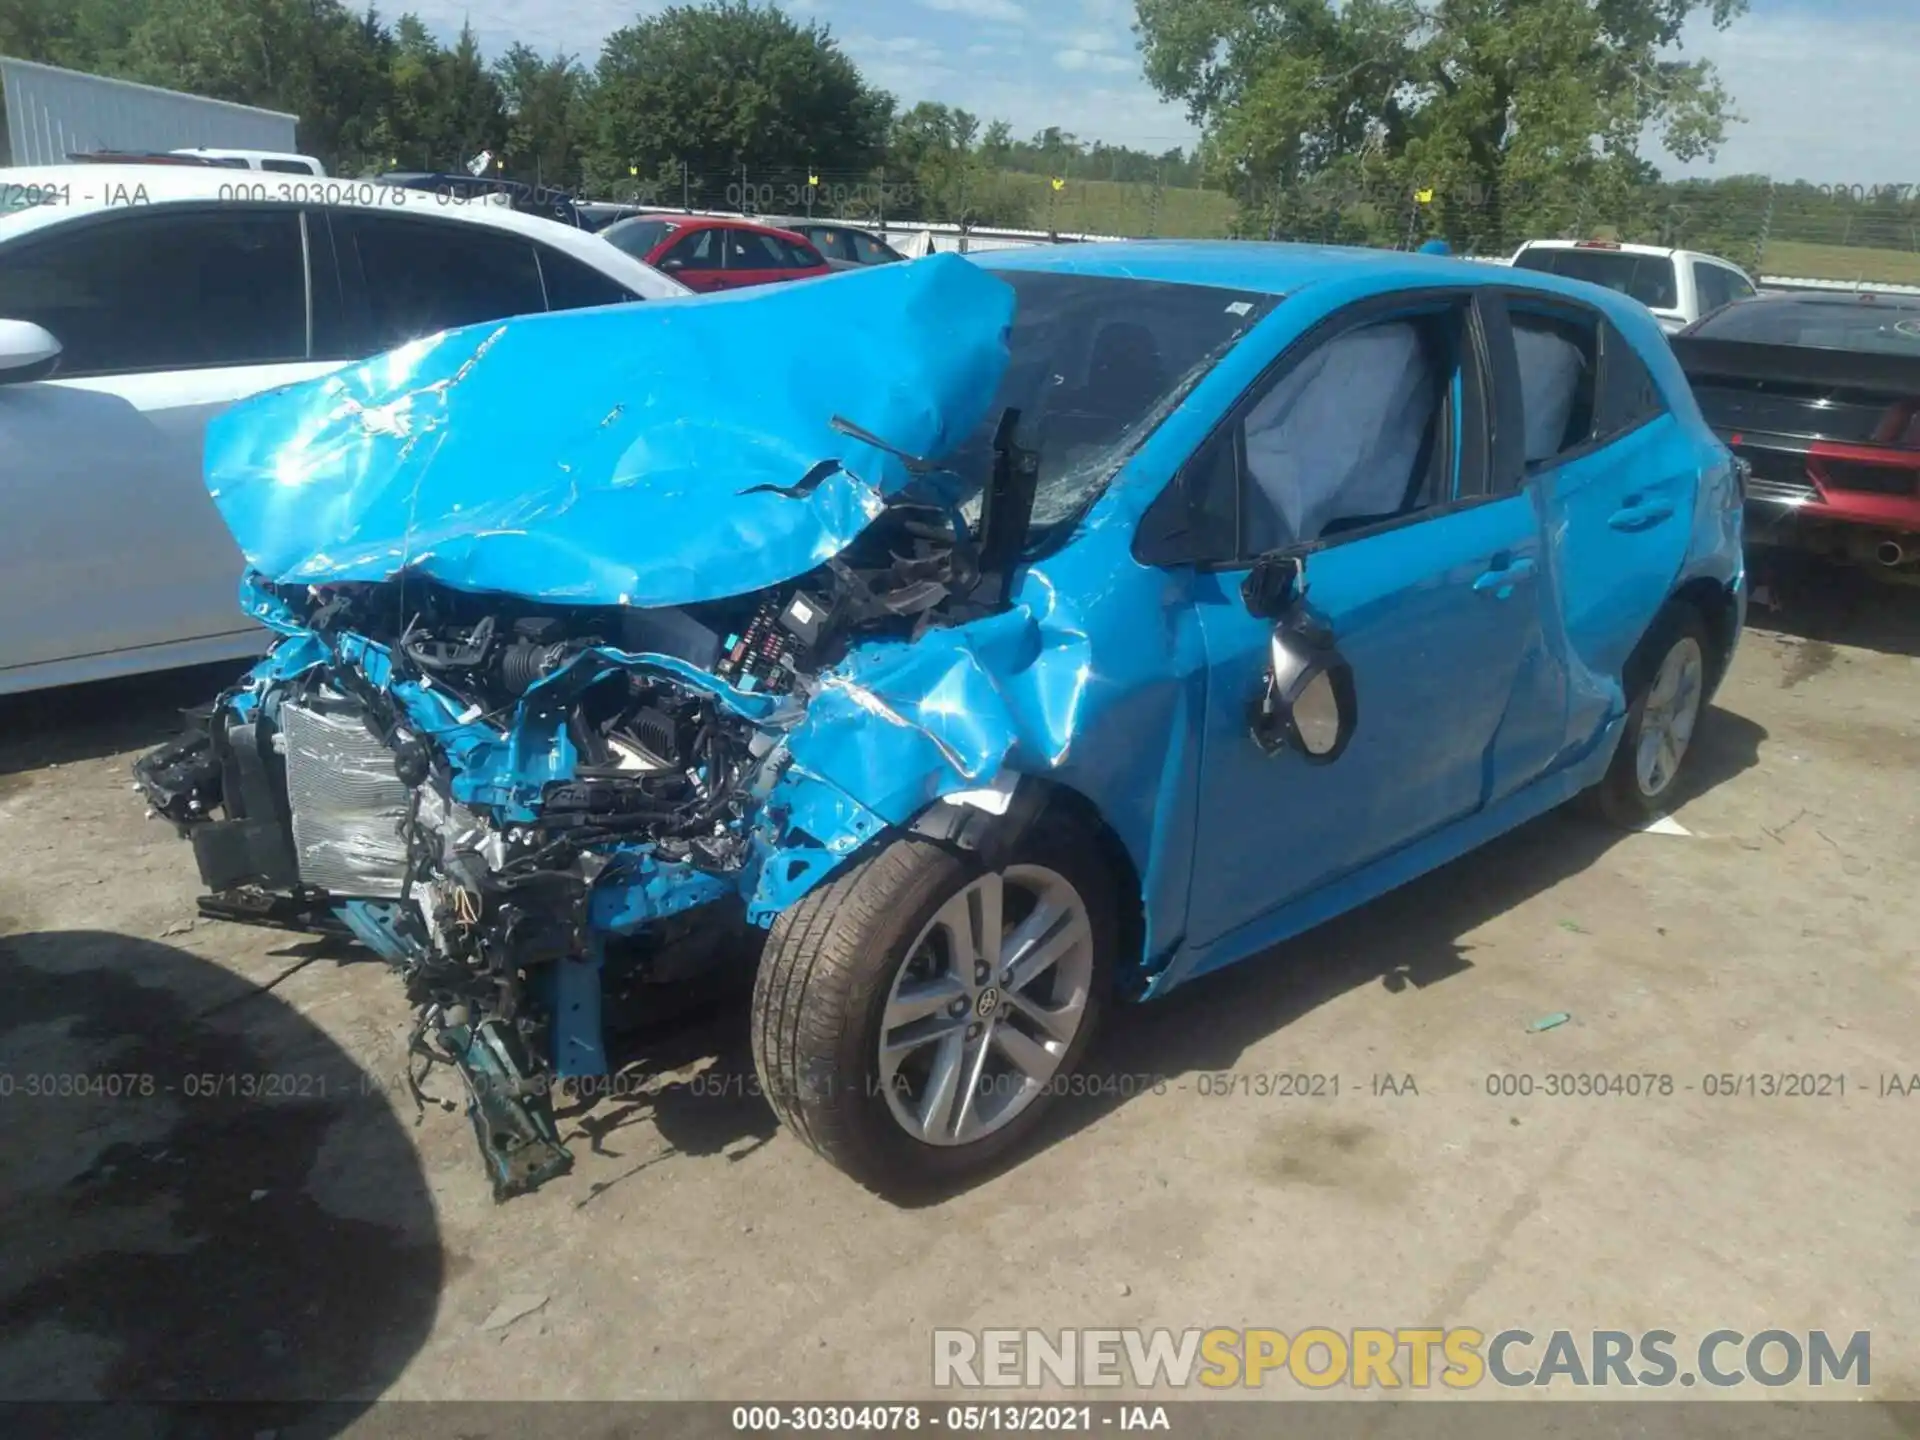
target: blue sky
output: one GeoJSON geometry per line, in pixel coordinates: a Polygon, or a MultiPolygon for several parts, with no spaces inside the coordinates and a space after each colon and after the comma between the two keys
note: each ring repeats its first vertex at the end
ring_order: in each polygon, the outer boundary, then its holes
{"type": "MultiPolygon", "coordinates": [[[[922,99],[945,100],[989,119],[1006,118],[1022,137],[1051,124],[1083,137],[1157,151],[1191,143],[1196,133],[1179,108],[1160,101],[1143,81],[1131,28],[1133,0],[782,0],[794,14],[824,21],[872,82],[893,92],[904,105],[922,99]]],[[[1716,61],[1743,117],[1713,165],[1663,163],[1669,173],[1704,174],[1754,172],[1833,183],[1920,185],[1920,159],[1912,141],[1920,132],[1920,0],[1753,0],[1752,11],[1724,34],[1697,22],[1683,39],[1682,54],[1716,61]]],[[[490,53],[518,39],[548,53],[564,50],[592,60],[608,32],[665,6],[661,0],[397,0],[387,10],[412,9],[441,34],[452,35],[467,20],[490,53]]]]}

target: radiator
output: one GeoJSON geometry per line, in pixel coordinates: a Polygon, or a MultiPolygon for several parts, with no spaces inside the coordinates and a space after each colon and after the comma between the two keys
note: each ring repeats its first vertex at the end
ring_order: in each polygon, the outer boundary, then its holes
{"type": "Polygon", "coordinates": [[[366,728],[351,701],[323,694],[302,703],[284,703],[280,709],[293,837],[300,881],[343,897],[396,898],[401,893],[406,863],[403,831],[412,795],[395,774],[393,756],[366,728]]]}

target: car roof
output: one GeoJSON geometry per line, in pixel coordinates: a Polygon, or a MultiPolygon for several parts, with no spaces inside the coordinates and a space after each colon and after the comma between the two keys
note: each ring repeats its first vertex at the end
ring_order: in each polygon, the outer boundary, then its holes
{"type": "Polygon", "coordinates": [[[1582,250],[1600,253],[1621,253],[1672,259],[1699,259],[1747,273],[1735,262],[1708,252],[1699,252],[1683,249],[1622,242],[1604,242],[1558,239],[1530,240],[1522,244],[1516,254],[1529,250],[1549,249],[1564,250],[1582,250]]]}
{"type": "Polygon", "coordinates": [[[278,199],[333,210],[366,210],[399,214],[416,213],[518,234],[574,256],[646,298],[665,298],[690,292],[687,287],[630,256],[592,233],[542,216],[523,214],[490,198],[431,195],[372,180],[353,180],[238,170],[222,167],[79,164],[12,168],[6,172],[9,193],[31,193],[35,187],[58,189],[62,200],[0,214],[0,242],[10,242],[84,214],[131,208],[125,196],[145,192],[137,207],[236,200],[235,187],[251,187],[246,193],[270,202],[278,199]],[[395,191],[411,197],[407,203],[392,203],[395,191]]]}
{"type": "Polygon", "coordinates": [[[1499,263],[1393,250],[1270,242],[1220,240],[1216,241],[1133,241],[1034,246],[977,253],[968,257],[984,267],[1000,272],[1026,270],[1195,285],[1288,296],[1318,285],[1369,279],[1384,289],[1488,285],[1558,295],[1602,311],[1637,332],[1648,315],[1638,302],[1606,288],[1544,272],[1515,270],[1499,263]]]}

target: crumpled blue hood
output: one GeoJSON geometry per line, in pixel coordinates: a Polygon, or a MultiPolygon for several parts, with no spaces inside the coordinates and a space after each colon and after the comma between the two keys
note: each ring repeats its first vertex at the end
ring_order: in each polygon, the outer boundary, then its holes
{"type": "Polygon", "coordinates": [[[943,256],[740,293],[535,316],[445,332],[334,374],[240,403],[211,424],[206,447],[207,486],[251,567],[278,584],[386,580],[405,568],[455,588],[584,605],[666,606],[743,594],[801,575],[843,550],[912,477],[901,460],[832,428],[837,415],[905,452],[937,459],[952,453],[983,420],[1004,372],[1015,295],[1005,283],[959,256],[943,256]]]}

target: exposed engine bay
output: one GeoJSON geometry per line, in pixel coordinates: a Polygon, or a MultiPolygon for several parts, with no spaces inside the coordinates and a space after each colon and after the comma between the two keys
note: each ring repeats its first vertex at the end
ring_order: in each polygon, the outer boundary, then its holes
{"type": "Polygon", "coordinates": [[[336,933],[372,949],[400,970],[416,1016],[410,1043],[415,1101],[432,1066],[454,1066],[497,1199],[530,1189],[571,1167],[553,1118],[553,1088],[607,1073],[601,1018],[605,996],[691,977],[747,943],[775,912],[767,896],[826,854],[795,816],[793,759],[785,743],[827,674],[861,643],[911,640],[1003,609],[1032,504],[1034,463],[1011,445],[1016,413],[999,426],[991,482],[974,525],[943,501],[899,496],[841,553],[799,579],[748,595],[669,608],[572,607],[455,589],[406,570],[385,581],[288,586],[250,575],[242,599],[283,636],[271,654],[199,716],[187,735],[139,760],[134,770],[154,810],[190,836],[204,886],[203,912],[224,919],[336,933]]]}

